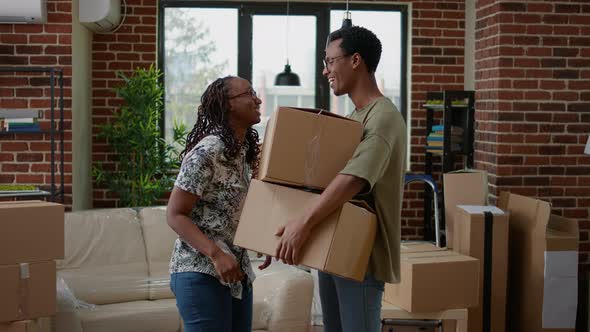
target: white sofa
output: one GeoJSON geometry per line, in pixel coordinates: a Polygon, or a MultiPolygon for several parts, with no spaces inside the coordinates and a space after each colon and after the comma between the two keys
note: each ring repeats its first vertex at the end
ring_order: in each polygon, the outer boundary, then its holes
{"type": "MultiPolygon", "coordinates": [[[[181,322],[176,306],[174,297],[169,288],[168,265],[176,235],[168,226],[165,219],[165,207],[152,207],[135,210],[128,208],[91,210],[67,213],[65,217],[65,259],[58,262],[58,277],[62,278],[75,297],[75,301],[64,289],[60,289],[58,297],[58,313],[55,319],[58,332],[169,332],[182,331],[181,322]],[[91,307],[79,305],[87,302],[91,307]]],[[[253,331],[291,332],[309,331],[311,306],[313,294],[313,279],[309,273],[274,262],[267,270],[260,271],[254,283],[254,312],[253,331]]],[[[253,262],[257,271],[258,262],[253,262]]]]}

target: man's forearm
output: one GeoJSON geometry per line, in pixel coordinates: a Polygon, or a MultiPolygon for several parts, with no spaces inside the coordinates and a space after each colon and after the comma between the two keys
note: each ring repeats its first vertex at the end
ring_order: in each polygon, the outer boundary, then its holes
{"type": "Polygon", "coordinates": [[[324,191],[307,209],[304,215],[304,222],[309,229],[311,229],[316,225],[322,221],[337,209],[350,200],[363,189],[366,183],[364,179],[350,175],[339,174],[332,181],[324,191]]]}

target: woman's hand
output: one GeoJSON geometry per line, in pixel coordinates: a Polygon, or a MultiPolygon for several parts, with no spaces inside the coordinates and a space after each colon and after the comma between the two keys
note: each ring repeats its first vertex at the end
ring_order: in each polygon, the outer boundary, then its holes
{"type": "Polygon", "coordinates": [[[243,280],[244,274],[241,269],[235,258],[224,252],[223,250],[219,249],[212,255],[211,259],[214,265],[215,270],[223,282],[228,283],[234,283],[243,280]]]}

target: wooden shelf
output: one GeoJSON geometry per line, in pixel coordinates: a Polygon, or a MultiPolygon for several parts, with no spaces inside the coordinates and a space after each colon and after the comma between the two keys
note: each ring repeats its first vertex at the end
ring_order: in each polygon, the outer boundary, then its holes
{"type": "Polygon", "coordinates": [[[51,193],[47,191],[41,190],[25,190],[21,191],[0,191],[0,198],[7,197],[23,197],[32,196],[30,197],[37,196],[51,196],[51,193]]]}

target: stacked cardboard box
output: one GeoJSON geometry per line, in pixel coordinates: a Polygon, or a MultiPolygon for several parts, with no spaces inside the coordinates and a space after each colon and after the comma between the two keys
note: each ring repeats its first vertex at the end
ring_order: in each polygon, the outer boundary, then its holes
{"type": "Polygon", "coordinates": [[[508,331],[536,331],[573,332],[575,328],[577,307],[578,265],[578,226],[577,221],[551,214],[551,207],[549,203],[539,200],[505,192],[501,192],[497,206],[510,213],[510,246],[508,304],[509,302],[508,331]]]}
{"type": "Polygon", "coordinates": [[[0,332],[50,332],[54,331],[53,325],[51,320],[49,317],[47,317],[29,320],[16,321],[7,323],[0,323],[0,332]]]}
{"type": "Polygon", "coordinates": [[[444,208],[445,215],[446,237],[447,247],[452,249],[454,244],[453,235],[457,205],[487,205],[488,187],[488,181],[487,172],[479,170],[462,170],[443,174],[444,208]]]}
{"type": "Polygon", "coordinates": [[[20,202],[0,202],[0,331],[33,331],[38,324],[34,321],[25,321],[42,317],[52,316],[56,311],[56,259],[64,258],[64,207],[59,204],[37,201],[24,201],[20,202]],[[22,320],[22,322],[8,323],[22,320]]]}
{"type": "Polygon", "coordinates": [[[421,312],[425,313],[434,312],[450,309],[461,309],[476,306],[479,302],[478,288],[479,284],[479,260],[444,248],[439,248],[432,244],[423,243],[421,244],[402,244],[401,251],[401,282],[397,284],[386,284],[383,299],[388,302],[410,312],[421,312]]]}
{"type": "Polygon", "coordinates": [[[481,304],[469,311],[469,331],[481,331],[484,326],[491,331],[536,331],[573,332],[575,327],[577,304],[578,230],[577,221],[553,215],[549,203],[539,200],[505,192],[501,193],[498,199],[498,209],[484,206],[460,206],[464,204],[486,205],[487,181],[484,173],[468,172],[444,175],[445,213],[447,225],[453,231],[446,237],[454,250],[480,259],[480,270],[482,274],[479,290],[481,304]],[[493,214],[486,220],[483,215],[486,211],[493,214]],[[486,241],[490,244],[486,257],[486,241]],[[488,297],[486,301],[486,286],[488,297]]]}
{"type": "Polygon", "coordinates": [[[506,324],[506,304],[508,271],[509,215],[496,207],[490,206],[480,206],[458,205],[454,219],[455,229],[453,250],[463,254],[479,259],[479,269],[480,279],[478,290],[480,301],[479,306],[469,309],[468,324],[469,332],[476,332],[484,330],[483,326],[490,326],[489,332],[504,332],[506,324]]]}
{"type": "MultiPolygon", "coordinates": [[[[274,255],[279,239],[274,233],[292,218],[298,217],[309,202],[319,195],[303,189],[324,190],[345,166],[352,156],[361,139],[362,133],[362,125],[355,121],[324,111],[310,109],[279,107],[271,117],[267,126],[263,146],[258,180],[252,181],[244,206],[234,241],[236,245],[268,255],[274,255]]],[[[314,229],[303,250],[301,264],[316,269],[356,280],[362,280],[365,274],[376,231],[376,216],[365,208],[347,203],[314,229]]]]}

